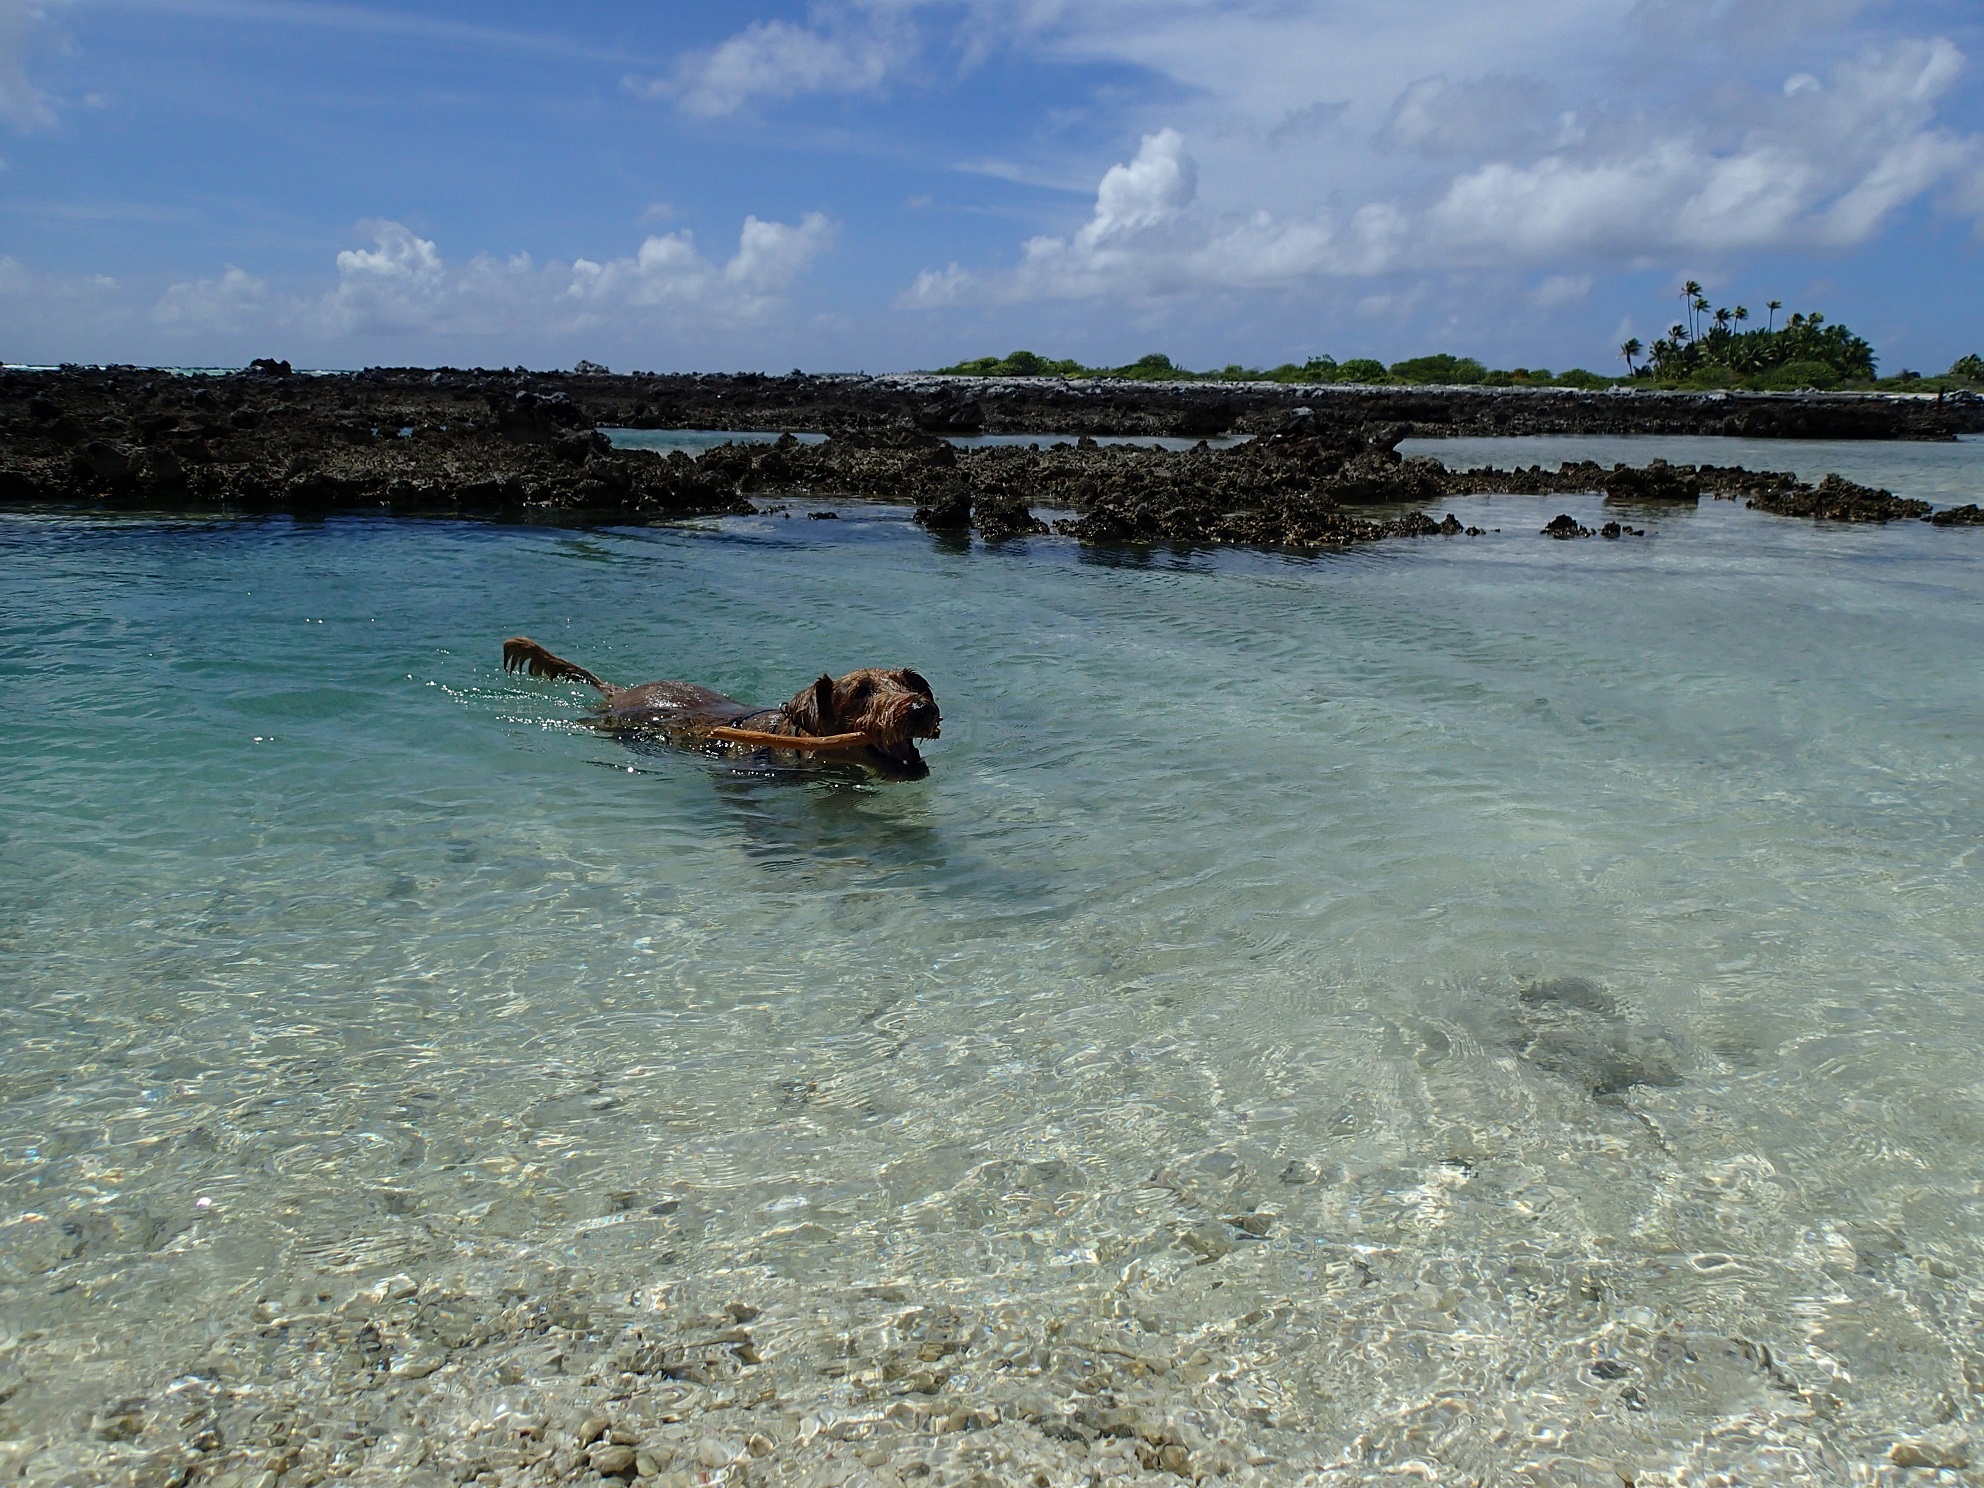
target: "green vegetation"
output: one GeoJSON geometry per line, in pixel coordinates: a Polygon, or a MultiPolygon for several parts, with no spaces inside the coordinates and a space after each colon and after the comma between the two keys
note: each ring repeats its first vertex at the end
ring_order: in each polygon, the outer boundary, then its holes
{"type": "Polygon", "coordinates": [[[1746,331],[1739,328],[1751,318],[1746,306],[1712,309],[1692,280],[1683,289],[1688,319],[1675,325],[1647,351],[1648,364],[1636,374],[1663,383],[1772,389],[1829,388],[1850,382],[1873,383],[1878,362],[1870,344],[1843,325],[1828,324],[1823,313],[1793,313],[1782,328],[1773,328],[1780,301],[1771,300],[1766,328],[1746,331]]]}
{"type": "Polygon", "coordinates": [[[1018,350],[1002,358],[984,357],[937,370],[944,374],[978,376],[994,378],[1031,377],[1078,377],[1098,375],[1075,361],[1057,361],[1041,357],[1030,351],[1018,350]]]}
{"type": "Polygon", "coordinates": [[[1974,353],[1959,359],[1944,376],[1926,378],[1908,369],[1891,378],[1877,378],[1877,357],[1867,341],[1817,312],[1791,314],[1782,327],[1775,324],[1782,300],[1766,301],[1767,321],[1763,329],[1745,329],[1752,317],[1747,307],[1713,308],[1692,279],[1681,290],[1686,316],[1649,347],[1633,337],[1618,347],[1627,375],[1613,378],[1577,367],[1557,375],[1544,368],[1491,369],[1475,358],[1438,353],[1385,364],[1369,357],[1339,361],[1327,355],[1265,369],[1232,364],[1214,371],[1194,372],[1155,352],[1118,367],[1091,367],[1072,360],[1053,360],[1022,349],[1000,358],[982,357],[937,370],[943,374],[1000,378],[1033,377],[1104,377],[1157,381],[1263,381],[1296,384],[1335,383],[1560,387],[1598,389],[1620,386],[1693,389],[1791,390],[1822,389],[1933,391],[1984,387],[1984,359],[1974,353]]]}

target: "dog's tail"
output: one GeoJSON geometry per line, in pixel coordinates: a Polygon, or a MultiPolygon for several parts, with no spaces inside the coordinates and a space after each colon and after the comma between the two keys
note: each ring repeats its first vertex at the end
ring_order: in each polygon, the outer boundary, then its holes
{"type": "Polygon", "coordinates": [[[542,646],[526,637],[516,636],[504,641],[502,651],[504,669],[508,672],[522,671],[533,677],[576,680],[592,685],[603,693],[609,693],[614,689],[584,667],[558,657],[542,646]]]}

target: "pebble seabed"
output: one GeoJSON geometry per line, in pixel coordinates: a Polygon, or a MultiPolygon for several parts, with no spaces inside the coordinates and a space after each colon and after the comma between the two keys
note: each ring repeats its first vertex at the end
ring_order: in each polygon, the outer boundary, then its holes
{"type": "MultiPolygon", "coordinates": [[[[1106,1187],[1043,1139],[1034,1159],[951,1158],[951,1185],[903,1206],[887,1170],[802,1203],[743,1206],[692,1182],[658,1193],[606,1189],[560,1249],[501,1239],[504,1223],[572,1203],[496,1139],[465,1141],[462,1169],[480,1201],[457,1213],[424,1212],[406,1195],[340,1238],[301,1245],[216,1319],[146,1319],[185,1351],[135,1360],[117,1330],[11,1328],[0,1344],[0,1475],[37,1484],[307,1488],[325,1481],[425,1484],[1365,1483],[1694,1484],[1975,1481],[1961,1427],[1984,1383],[1968,1269],[1878,1227],[1804,1229],[1773,1261],[1786,1194],[1763,1158],[1683,1165],[1668,1138],[1712,1117],[1675,1074],[1687,1053],[1584,982],[1485,990],[1474,1032],[1517,1055],[1499,1062],[1510,1126],[1429,1133],[1424,1167],[1359,1159],[1374,1113],[1353,1089],[1323,1135],[1227,1134],[1132,1184],[1106,1187]],[[1795,1300],[1758,1337],[1759,1294],[1795,1300]]],[[[110,1299],[229,1244],[225,1198],[178,1216],[108,1220],[132,1233],[98,1236],[30,1214],[2,1231],[10,1298],[110,1299]]],[[[1089,1045],[1063,1056],[1092,1103],[1050,1120],[1072,1151],[1143,1096],[1165,1133],[1185,1137],[1184,1048],[1159,1039],[1111,1054],[1089,1045]]],[[[848,1136],[874,1115],[831,1078],[785,1091],[774,1124],[790,1138],[848,1136]]],[[[550,1103],[591,1110],[616,1099],[600,1081],[575,1075],[550,1103]]],[[[1437,1080],[1443,1035],[1388,1032],[1437,1080]]]]}

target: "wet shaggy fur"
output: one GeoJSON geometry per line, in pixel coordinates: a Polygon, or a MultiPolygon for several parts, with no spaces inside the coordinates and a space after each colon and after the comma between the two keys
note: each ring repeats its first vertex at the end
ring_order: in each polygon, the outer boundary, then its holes
{"type": "Polygon", "coordinates": [[[869,742],[848,752],[881,773],[900,778],[917,778],[928,771],[914,741],[940,737],[941,716],[928,681],[908,668],[866,668],[835,677],[823,675],[783,704],[767,708],[742,702],[695,683],[662,680],[623,688],[606,682],[582,666],[559,657],[521,635],[503,642],[504,669],[537,677],[580,681],[599,689],[603,700],[592,718],[596,726],[618,734],[653,737],[692,747],[755,748],[714,740],[709,731],[723,725],[794,738],[817,738],[849,733],[864,734],[869,742]]]}

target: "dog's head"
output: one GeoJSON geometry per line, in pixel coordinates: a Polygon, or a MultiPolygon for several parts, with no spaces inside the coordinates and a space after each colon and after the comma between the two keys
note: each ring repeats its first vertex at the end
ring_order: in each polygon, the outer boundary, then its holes
{"type": "Polygon", "coordinates": [[[824,675],[782,707],[784,715],[803,732],[817,736],[859,731],[869,737],[873,751],[894,769],[920,774],[926,767],[913,741],[940,737],[941,716],[928,681],[908,668],[866,668],[835,678],[824,675]]]}

